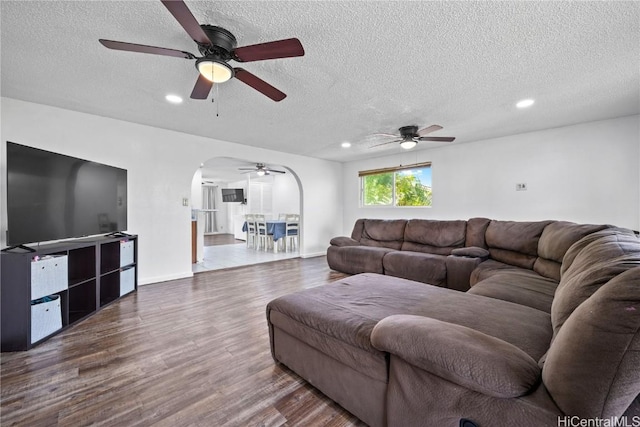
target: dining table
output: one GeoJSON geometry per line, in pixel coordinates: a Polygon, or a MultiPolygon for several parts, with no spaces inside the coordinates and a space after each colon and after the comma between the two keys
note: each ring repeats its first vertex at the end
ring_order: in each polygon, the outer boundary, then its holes
{"type": "MultiPolygon", "coordinates": [[[[286,237],[286,221],[282,220],[266,220],[267,235],[272,237],[274,244],[273,243],[274,252],[277,252],[277,246],[276,242],[281,238],[286,237]]],[[[243,224],[242,231],[246,233],[248,232],[247,222],[245,221],[243,224]]]]}

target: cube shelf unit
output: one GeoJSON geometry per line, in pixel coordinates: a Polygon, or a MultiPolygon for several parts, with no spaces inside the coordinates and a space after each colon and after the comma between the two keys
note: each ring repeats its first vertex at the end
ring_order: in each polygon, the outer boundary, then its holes
{"type": "Polygon", "coordinates": [[[6,251],[0,254],[1,267],[0,284],[1,352],[27,350],[74,324],[95,313],[105,306],[137,289],[137,235],[127,235],[123,237],[98,237],[34,246],[35,252],[26,252],[18,250],[6,251]],[[32,305],[30,301],[53,295],[47,307],[32,305]],[[51,321],[46,318],[54,314],[59,317],[51,321]],[[35,324],[38,322],[49,322],[44,325],[35,324]]]}

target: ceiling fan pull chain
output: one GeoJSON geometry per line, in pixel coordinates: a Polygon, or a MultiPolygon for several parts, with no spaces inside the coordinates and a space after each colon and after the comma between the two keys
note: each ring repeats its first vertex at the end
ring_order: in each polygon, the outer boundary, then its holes
{"type": "Polygon", "coordinates": [[[219,117],[219,103],[220,105],[219,96],[219,85],[217,85],[215,86],[216,90],[216,97],[218,98],[218,102],[216,104],[216,117],[219,117]]]}

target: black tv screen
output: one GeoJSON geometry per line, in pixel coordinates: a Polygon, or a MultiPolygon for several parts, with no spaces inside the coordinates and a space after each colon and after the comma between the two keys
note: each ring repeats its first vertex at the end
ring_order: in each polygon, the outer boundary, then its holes
{"type": "Polygon", "coordinates": [[[63,239],[123,231],[127,229],[127,170],[9,142],[7,142],[7,244],[14,245],[63,239]]]}
{"type": "Polygon", "coordinates": [[[244,201],[244,192],[242,188],[238,188],[240,189],[223,189],[221,190],[222,194],[222,198],[223,202],[239,202],[243,203],[244,201]]]}

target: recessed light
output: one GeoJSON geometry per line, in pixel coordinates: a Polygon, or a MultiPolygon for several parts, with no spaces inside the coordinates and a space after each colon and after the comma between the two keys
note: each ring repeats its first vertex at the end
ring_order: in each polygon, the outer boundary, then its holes
{"type": "Polygon", "coordinates": [[[349,142],[344,142],[340,145],[344,148],[348,148],[351,147],[351,143],[349,142]]]}
{"type": "Polygon", "coordinates": [[[525,108],[529,107],[533,105],[535,101],[532,99],[525,99],[520,101],[516,104],[517,109],[518,108],[525,108]]]}
{"type": "Polygon", "coordinates": [[[175,104],[179,104],[183,102],[183,99],[179,96],[171,94],[169,94],[165,96],[165,99],[169,102],[175,104]]]}

